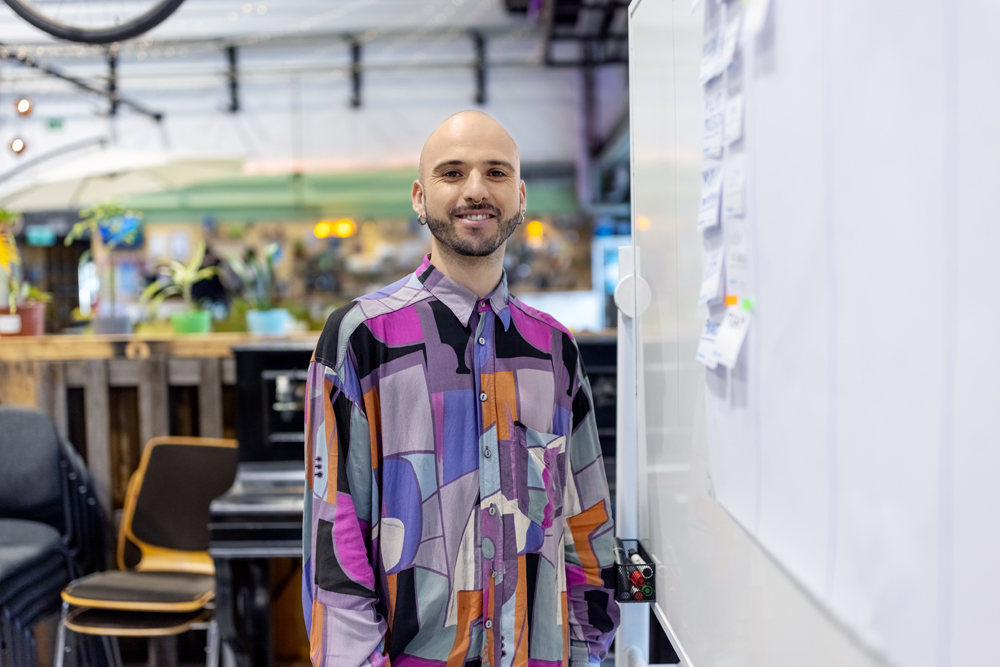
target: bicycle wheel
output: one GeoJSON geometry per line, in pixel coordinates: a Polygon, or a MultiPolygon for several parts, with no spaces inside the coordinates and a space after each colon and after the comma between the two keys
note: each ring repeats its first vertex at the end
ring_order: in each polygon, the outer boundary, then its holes
{"type": "Polygon", "coordinates": [[[63,0],[3,0],[11,9],[26,21],[45,32],[61,39],[88,44],[105,44],[122,41],[144,33],[162,22],[178,8],[184,0],[77,0],[70,2],[63,0]]]}

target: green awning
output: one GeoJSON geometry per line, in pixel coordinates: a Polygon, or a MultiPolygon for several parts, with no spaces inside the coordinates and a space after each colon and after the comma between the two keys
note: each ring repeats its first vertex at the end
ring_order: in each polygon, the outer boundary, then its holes
{"type": "MultiPolygon", "coordinates": [[[[267,175],[251,175],[222,179],[180,189],[135,196],[124,201],[123,205],[143,212],[146,223],[202,222],[208,216],[220,222],[303,221],[327,218],[404,218],[412,215],[410,196],[412,183],[417,175],[416,168],[374,171],[267,175]]],[[[529,216],[573,214],[580,211],[572,181],[566,179],[526,180],[529,216]]]]}

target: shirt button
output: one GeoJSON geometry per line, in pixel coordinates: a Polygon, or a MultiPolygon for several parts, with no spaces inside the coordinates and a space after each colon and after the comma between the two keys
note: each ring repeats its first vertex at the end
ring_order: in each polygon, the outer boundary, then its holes
{"type": "Polygon", "coordinates": [[[495,505],[491,505],[488,510],[490,515],[492,516],[496,514],[496,509],[495,505]]]}
{"type": "Polygon", "coordinates": [[[488,619],[485,623],[485,627],[488,629],[492,628],[492,621],[488,619]]]}
{"type": "Polygon", "coordinates": [[[490,458],[491,456],[491,451],[488,447],[484,449],[484,455],[486,458],[490,458]]]}
{"type": "Polygon", "coordinates": [[[484,337],[480,337],[477,342],[481,345],[485,345],[485,341],[486,342],[484,337]]]}
{"type": "Polygon", "coordinates": [[[480,400],[482,401],[486,401],[487,399],[488,398],[486,393],[484,392],[480,394],[480,400]]]}

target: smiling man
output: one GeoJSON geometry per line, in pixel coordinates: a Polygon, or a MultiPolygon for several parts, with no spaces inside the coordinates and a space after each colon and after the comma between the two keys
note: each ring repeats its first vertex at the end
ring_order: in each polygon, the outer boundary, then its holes
{"type": "Polygon", "coordinates": [[[307,492],[305,509],[303,598],[313,662],[317,667],[494,667],[598,664],[606,654],[619,618],[614,594],[612,517],[589,385],[573,337],[557,321],[509,296],[502,264],[507,239],[525,217],[526,196],[516,144],[503,127],[485,113],[466,111],[450,117],[430,135],[421,153],[419,177],[412,187],[413,208],[432,233],[432,250],[415,273],[332,314],[317,345],[309,373],[306,431],[307,492]]]}

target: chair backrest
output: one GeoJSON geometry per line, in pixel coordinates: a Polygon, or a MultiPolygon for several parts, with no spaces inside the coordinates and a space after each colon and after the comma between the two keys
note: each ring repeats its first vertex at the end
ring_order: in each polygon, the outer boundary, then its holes
{"type": "Polygon", "coordinates": [[[227,490],[235,479],[237,459],[237,444],[235,440],[168,436],[155,438],[147,443],[138,468],[129,481],[118,542],[117,558],[120,569],[214,573],[214,567],[207,551],[210,502],[227,490]]]}
{"type": "Polygon", "coordinates": [[[61,439],[50,416],[36,410],[12,407],[0,407],[0,517],[29,519],[48,523],[61,530],[65,528],[65,522],[61,459],[61,439]]]}

